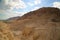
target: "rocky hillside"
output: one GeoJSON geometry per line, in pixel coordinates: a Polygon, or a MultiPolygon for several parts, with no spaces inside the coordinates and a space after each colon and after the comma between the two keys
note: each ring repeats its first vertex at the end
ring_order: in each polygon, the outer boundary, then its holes
{"type": "Polygon", "coordinates": [[[10,28],[9,29],[12,33],[13,31],[14,36],[16,40],[60,40],[60,9],[51,7],[45,7],[41,8],[37,10],[30,12],[26,14],[21,17],[20,16],[17,20],[17,16],[15,20],[15,17],[13,20],[6,22],[5,20],[5,22],[10,28]]]}
{"type": "MultiPolygon", "coordinates": [[[[44,23],[42,22],[46,23],[50,21],[51,22],[60,22],[60,10],[58,8],[48,7],[43,7],[45,8],[41,8],[35,11],[30,12],[26,14],[19,18],[18,16],[18,19],[14,20],[12,20],[9,24],[13,25],[15,29],[15,26],[17,26],[17,31],[19,29],[20,30],[19,26],[20,28],[22,26],[23,28],[26,23],[28,24],[29,22],[32,23],[38,21],[38,22],[40,25],[39,21],[40,22],[44,23]],[[23,24],[24,24],[24,25],[23,26],[23,24]]],[[[16,16],[16,18],[17,18],[17,17],[16,16]]]]}

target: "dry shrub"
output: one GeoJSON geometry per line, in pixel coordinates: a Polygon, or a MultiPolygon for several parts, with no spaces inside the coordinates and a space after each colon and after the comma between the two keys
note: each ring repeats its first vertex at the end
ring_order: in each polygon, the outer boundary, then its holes
{"type": "Polygon", "coordinates": [[[9,29],[8,25],[2,22],[0,22],[0,40],[14,40],[14,38],[13,34],[9,29]]]}

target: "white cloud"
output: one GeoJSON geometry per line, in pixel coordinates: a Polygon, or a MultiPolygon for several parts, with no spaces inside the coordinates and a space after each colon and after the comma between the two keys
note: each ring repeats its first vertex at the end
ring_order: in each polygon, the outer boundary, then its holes
{"type": "Polygon", "coordinates": [[[12,0],[11,2],[10,0],[9,6],[10,4],[11,8],[18,8],[16,9],[22,8],[26,8],[26,4],[21,0],[12,0]]]}
{"type": "Polygon", "coordinates": [[[53,4],[53,8],[54,7],[60,8],[60,2],[54,2],[53,4]]]}
{"type": "Polygon", "coordinates": [[[30,7],[31,6],[37,5],[41,3],[41,0],[33,0],[33,2],[29,2],[27,3],[30,7]]]}
{"type": "Polygon", "coordinates": [[[20,16],[25,13],[20,12],[22,13],[19,12],[16,12],[12,11],[15,7],[16,9],[20,8],[21,9],[26,8],[26,4],[21,0],[0,0],[0,19],[6,19],[10,17],[19,16],[20,16]]]}
{"type": "Polygon", "coordinates": [[[41,3],[41,0],[35,0],[34,3],[36,5],[41,3]]]}
{"type": "Polygon", "coordinates": [[[0,3],[0,8],[1,10],[5,10],[9,9],[9,10],[14,8],[18,8],[16,9],[21,8],[26,8],[26,4],[21,0],[1,0],[0,3]]]}

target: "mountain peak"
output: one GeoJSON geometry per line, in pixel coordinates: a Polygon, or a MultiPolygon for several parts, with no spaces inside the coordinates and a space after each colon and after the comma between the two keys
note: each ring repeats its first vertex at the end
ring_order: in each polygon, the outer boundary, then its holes
{"type": "Polygon", "coordinates": [[[37,17],[35,16],[40,17],[42,15],[46,14],[50,15],[49,14],[53,15],[51,14],[60,15],[60,13],[56,13],[59,12],[60,12],[60,10],[58,8],[50,7],[44,7],[37,10],[33,11],[27,13],[21,17],[19,18],[22,19],[27,19],[25,18],[31,19],[33,17],[37,17]]]}

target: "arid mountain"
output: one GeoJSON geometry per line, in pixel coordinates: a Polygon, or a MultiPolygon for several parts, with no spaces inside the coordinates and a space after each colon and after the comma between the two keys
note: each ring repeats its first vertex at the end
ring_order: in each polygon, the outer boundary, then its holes
{"type": "MultiPolygon", "coordinates": [[[[9,19],[9,20],[13,19],[12,20],[16,19],[17,20],[29,19],[32,19],[34,17],[35,19],[36,16],[39,17],[42,15],[47,14],[49,15],[50,13],[51,15],[55,13],[55,14],[60,11],[58,8],[50,7],[44,7],[37,10],[33,11],[32,11],[28,13],[27,13],[21,17],[17,16],[19,17],[14,17],[9,19]]],[[[59,14],[58,13],[58,15],[59,15],[59,14]]]]}
{"type": "MultiPolygon", "coordinates": [[[[32,22],[31,23],[38,21],[39,24],[41,24],[39,22],[45,22],[46,23],[50,21],[53,22],[60,22],[60,10],[58,8],[48,7],[43,7],[45,8],[41,8],[37,10],[30,12],[26,14],[21,17],[18,17],[18,20],[16,16],[15,18],[17,19],[11,21],[9,24],[13,26],[14,26],[14,29],[16,25],[17,26],[16,29],[19,30],[20,30],[19,26],[20,28],[22,26],[23,28],[26,23],[28,24],[28,22],[32,22]],[[24,25],[23,26],[23,24],[24,24],[24,25]]],[[[13,17],[13,19],[14,19],[14,18],[13,17]]]]}
{"type": "Polygon", "coordinates": [[[35,11],[30,12],[22,16],[20,19],[30,19],[34,17],[34,18],[37,17],[41,17],[39,16],[48,14],[49,16],[49,14],[53,15],[55,13],[55,15],[59,16],[58,15],[60,16],[59,13],[57,15],[56,13],[60,11],[58,8],[48,7],[44,7],[42,8],[41,8],[35,11]]]}
{"type": "MultiPolygon", "coordinates": [[[[13,18],[13,20],[6,22],[5,20],[5,23],[10,27],[11,33],[12,31],[16,39],[17,40],[60,40],[60,9],[51,7],[45,7],[41,8],[37,10],[30,12],[26,14],[21,17],[20,17],[17,19],[13,18]],[[15,20],[14,21],[14,19],[15,19],[15,20]]],[[[16,18],[17,18],[17,17],[16,16],[16,18]]]]}

